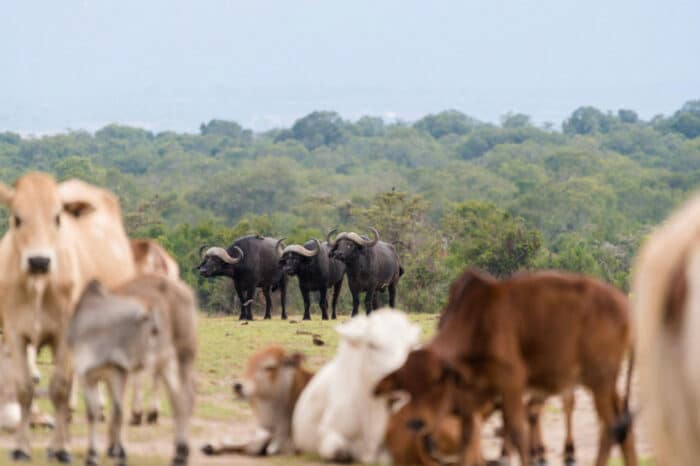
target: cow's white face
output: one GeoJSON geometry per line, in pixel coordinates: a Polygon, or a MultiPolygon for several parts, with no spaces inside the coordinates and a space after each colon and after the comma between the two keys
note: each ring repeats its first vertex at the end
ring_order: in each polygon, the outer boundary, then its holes
{"type": "Polygon", "coordinates": [[[79,215],[84,209],[85,205],[65,205],[60,198],[57,183],[50,175],[39,173],[30,173],[18,179],[13,189],[0,183],[0,202],[9,208],[10,212],[9,228],[12,233],[13,245],[19,256],[20,261],[19,266],[21,272],[39,277],[53,272],[56,268],[58,244],[63,221],[67,209],[74,215],[79,215]]]}
{"type": "Polygon", "coordinates": [[[249,360],[243,377],[234,383],[233,388],[235,394],[242,399],[280,399],[289,395],[292,388],[294,373],[301,361],[301,357],[297,354],[287,355],[281,347],[272,346],[263,349],[254,354],[249,360]]]}
{"type": "Polygon", "coordinates": [[[348,366],[359,367],[363,374],[359,377],[370,390],[387,374],[399,368],[405,361],[409,351],[419,344],[420,329],[417,325],[411,324],[403,312],[386,308],[373,312],[369,317],[359,316],[346,323],[339,325],[336,329],[340,335],[343,346],[341,357],[354,360],[348,362],[348,366]]]}

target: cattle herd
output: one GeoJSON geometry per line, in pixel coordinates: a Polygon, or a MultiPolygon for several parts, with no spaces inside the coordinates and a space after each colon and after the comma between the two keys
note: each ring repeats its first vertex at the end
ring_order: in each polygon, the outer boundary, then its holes
{"type": "MultiPolygon", "coordinates": [[[[249,439],[211,442],[200,449],[206,454],[271,455],[309,453],[331,462],[455,465],[508,464],[512,455],[521,465],[546,465],[540,415],[547,397],[561,396],[567,425],[562,457],[566,466],[575,464],[573,426],[574,388],[583,387],[591,393],[600,426],[595,466],[607,466],[613,446],[619,446],[625,466],[639,465],[633,430],[640,413],[658,465],[696,465],[700,455],[700,341],[694,333],[700,330],[700,196],[693,198],[648,238],[634,265],[631,297],[594,278],[557,271],[523,272],[501,280],[469,267],[453,283],[431,340],[421,343],[420,328],[395,307],[397,286],[404,272],[394,245],[380,240],[379,231],[370,227],[371,236],[331,230],[324,241],[285,245],[284,240],[253,235],[237,239],[229,247],[203,246],[197,272],[203,277],[230,276],[240,303],[240,320],[251,320],[258,288],[265,297],[265,318],[272,318],[272,291],[280,292],[281,319],[287,319],[286,294],[289,277],[296,275],[304,304],[303,320],[310,319],[311,293],[317,293],[322,319],[336,318],[338,299],[345,276],[352,296],[352,318],[335,327],[340,339],[335,356],[315,374],[304,368],[304,355],[275,346],[258,349],[233,387],[235,395],[250,402],[258,427],[249,439]],[[480,444],[482,425],[496,411],[503,415],[502,455],[487,463],[480,444]],[[378,295],[386,290],[390,307],[379,309],[378,295]],[[633,378],[640,385],[639,399],[630,401],[633,378]],[[363,292],[366,315],[357,316],[363,292]],[[330,314],[327,293],[333,290],[330,314]]],[[[84,395],[88,425],[86,465],[99,464],[95,424],[100,420],[104,403],[100,383],[109,391],[112,408],[106,453],[122,466],[127,460],[122,432],[126,386],[134,389],[131,424],[143,423],[143,383],[150,379],[154,399],[144,420],[158,422],[158,386],[166,389],[174,422],[173,466],[191,464],[188,428],[195,401],[194,366],[197,354],[197,307],[194,293],[180,278],[177,262],[155,241],[127,238],[117,197],[108,191],[74,179],[58,183],[48,174],[28,173],[9,186],[0,183],[0,201],[9,212],[9,226],[0,243],[0,429],[15,431],[15,445],[9,456],[16,461],[31,460],[30,428],[37,424],[54,427],[47,452],[50,460],[68,464],[73,460],[67,448],[73,395],[79,385],[84,395]],[[55,368],[47,389],[55,415],[50,419],[36,410],[37,352],[46,345],[52,351],[55,368]]]]}

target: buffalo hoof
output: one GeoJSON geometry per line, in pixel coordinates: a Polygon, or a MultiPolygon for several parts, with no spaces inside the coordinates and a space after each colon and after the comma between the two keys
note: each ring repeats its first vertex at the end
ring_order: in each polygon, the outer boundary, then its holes
{"type": "Polygon", "coordinates": [[[18,461],[27,462],[31,461],[31,456],[27,453],[21,450],[17,449],[16,449],[11,452],[10,456],[13,461],[18,461]]]}
{"type": "Polygon", "coordinates": [[[142,425],[143,419],[143,413],[139,411],[140,412],[132,412],[131,418],[129,424],[129,425],[134,426],[138,426],[142,425]]]}
{"type": "Polygon", "coordinates": [[[311,317],[307,315],[304,315],[302,320],[306,321],[310,321],[311,319],[311,317]]]}
{"type": "Polygon", "coordinates": [[[264,318],[264,320],[271,320],[271,316],[269,315],[265,315],[264,318]]]}
{"type": "Polygon", "coordinates": [[[156,424],[158,423],[159,413],[157,410],[153,410],[148,412],[146,420],[148,424],[156,424]]]}
{"type": "Polygon", "coordinates": [[[49,460],[54,460],[60,463],[67,464],[72,463],[72,457],[68,451],[63,449],[55,451],[50,448],[47,451],[47,456],[49,460]]]}
{"type": "Polygon", "coordinates": [[[287,315],[285,314],[284,313],[281,317],[282,320],[287,320],[287,315]]]}

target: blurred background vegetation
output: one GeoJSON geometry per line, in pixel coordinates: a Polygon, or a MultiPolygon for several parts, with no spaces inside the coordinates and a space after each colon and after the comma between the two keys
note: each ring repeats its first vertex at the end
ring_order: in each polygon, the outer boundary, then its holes
{"type": "MultiPolygon", "coordinates": [[[[29,139],[13,133],[0,133],[0,179],[9,184],[27,170],[49,171],[61,179],[76,177],[110,188],[121,197],[130,236],[156,238],[178,259],[185,280],[198,290],[201,307],[208,312],[230,312],[234,302],[229,279],[203,280],[194,273],[200,245],[228,245],[238,236],[254,233],[288,238],[288,243],[323,237],[330,227],[363,232],[374,225],[385,240],[396,243],[406,271],[399,288],[399,306],[409,311],[439,311],[451,279],[467,266],[477,266],[503,277],[523,269],[558,268],[592,274],[627,290],[632,258],[645,235],[700,183],[700,100],[689,101],[671,116],[642,121],[632,109],[604,112],[592,107],[579,107],[556,129],[552,123],[536,127],[526,114],[506,114],[499,125],[485,123],[453,110],[427,116],[413,123],[385,123],[382,119],[366,116],[352,123],[333,112],[314,112],[296,121],[292,127],[256,134],[232,121],[213,120],[201,125],[198,134],[154,133],[138,128],[110,125],[93,134],[81,131],[29,139]]],[[[291,305],[300,304],[295,278],[290,285],[291,305]]],[[[342,311],[347,312],[348,293],[344,291],[342,311]]],[[[5,229],[7,213],[3,210],[0,222],[5,229]]]]}

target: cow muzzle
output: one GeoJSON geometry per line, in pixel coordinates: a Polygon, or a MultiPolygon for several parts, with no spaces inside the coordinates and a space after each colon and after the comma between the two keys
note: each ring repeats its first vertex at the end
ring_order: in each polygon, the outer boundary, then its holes
{"type": "Polygon", "coordinates": [[[28,258],[28,269],[29,273],[35,275],[44,274],[48,273],[51,263],[51,259],[48,257],[38,256],[28,258]]]}
{"type": "Polygon", "coordinates": [[[32,251],[27,251],[22,254],[22,269],[31,275],[42,275],[49,274],[55,266],[56,261],[55,254],[49,250],[34,250],[32,251]]]}

